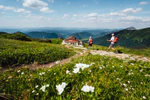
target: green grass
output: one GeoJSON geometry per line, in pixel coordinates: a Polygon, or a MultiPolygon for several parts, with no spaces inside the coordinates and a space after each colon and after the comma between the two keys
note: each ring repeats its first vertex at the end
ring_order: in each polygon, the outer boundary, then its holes
{"type": "Polygon", "coordinates": [[[149,99],[150,99],[150,79],[148,75],[150,75],[150,71],[149,69],[150,63],[146,62],[142,62],[129,60],[120,60],[116,58],[112,58],[104,56],[94,55],[94,56],[89,54],[89,55],[74,59],[69,63],[64,65],[59,65],[59,64],[50,69],[45,69],[31,70],[26,68],[17,70],[10,70],[3,72],[0,73],[0,94],[9,98],[12,98],[16,100],[20,99],[23,100],[25,99],[30,100],[70,100],[74,99],[75,100],[143,100],[144,98],[149,99]],[[80,68],[80,73],[73,73],[74,68],[76,64],[80,64],[79,63],[89,64],[91,66],[82,70],[80,68]],[[56,85],[60,84],[65,81],[67,85],[61,95],[58,95],[58,91],[56,89],[56,85]],[[94,92],[84,92],[80,89],[86,84],[91,86],[94,87],[94,92]],[[43,86],[48,84],[50,86],[46,87],[44,93],[40,88],[43,86]],[[69,74],[66,73],[67,69],[71,73],[69,74]]]}
{"type": "Polygon", "coordinates": [[[1,60],[0,61],[0,65],[1,67],[8,66],[24,64],[31,64],[35,62],[39,63],[40,64],[51,62],[59,60],[70,57],[71,56],[74,54],[74,51],[70,49],[65,48],[65,47],[60,45],[47,43],[35,42],[26,42],[14,40],[2,39],[0,39],[0,56],[1,60]]]}

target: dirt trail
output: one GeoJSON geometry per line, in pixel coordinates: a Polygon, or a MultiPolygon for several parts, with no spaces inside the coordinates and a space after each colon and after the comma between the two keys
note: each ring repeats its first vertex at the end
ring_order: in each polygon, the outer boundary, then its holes
{"type": "Polygon", "coordinates": [[[126,59],[133,60],[137,60],[141,61],[150,62],[150,58],[148,57],[146,57],[134,55],[121,53],[122,54],[117,53],[117,54],[112,52],[108,52],[100,50],[90,50],[90,53],[94,55],[99,54],[97,55],[102,55],[115,57],[121,59],[126,59]]]}

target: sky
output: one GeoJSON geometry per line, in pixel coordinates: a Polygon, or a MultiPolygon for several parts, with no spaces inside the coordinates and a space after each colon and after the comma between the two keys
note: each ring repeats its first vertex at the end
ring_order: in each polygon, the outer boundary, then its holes
{"type": "Polygon", "coordinates": [[[85,28],[126,28],[132,26],[138,29],[140,29],[150,27],[150,0],[0,0],[0,28],[6,27],[9,28],[27,28],[48,27],[66,27],[85,28]]]}

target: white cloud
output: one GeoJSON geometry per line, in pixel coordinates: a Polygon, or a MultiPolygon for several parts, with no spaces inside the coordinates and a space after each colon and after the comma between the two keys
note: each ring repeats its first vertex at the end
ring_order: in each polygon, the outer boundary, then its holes
{"type": "Polygon", "coordinates": [[[81,23],[88,22],[82,19],[78,20],[77,20],[73,23],[81,23]]]}
{"type": "Polygon", "coordinates": [[[89,16],[87,17],[97,17],[99,15],[96,13],[92,13],[87,15],[89,16]]]}
{"type": "Polygon", "coordinates": [[[141,2],[138,4],[143,5],[145,5],[149,3],[147,2],[141,2]]]}
{"type": "Polygon", "coordinates": [[[136,22],[140,22],[145,23],[146,22],[150,22],[150,17],[143,17],[145,18],[141,17],[132,16],[129,16],[125,17],[121,17],[120,20],[123,21],[136,22]]]}
{"type": "Polygon", "coordinates": [[[51,20],[51,18],[42,16],[29,14],[30,15],[26,16],[28,18],[34,20],[48,20],[46,21],[51,20]]]}
{"type": "Polygon", "coordinates": [[[70,16],[68,14],[64,14],[63,18],[68,18],[70,16]]]}
{"type": "Polygon", "coordinates": [[[77,15],[78,14],[74,14],[73,17],[76,17],[77,15]]]}
{"type": "Polygon", "coordinates": [[[113,16],[125,16],[125,14],[117,12],[112,12],[108,15],[113,16]]]}
{"type": "Polygon", "coordinates": [[[9,10],[14,11],[15,9],[16,8],[12,7],[0,5],[0,9],[5,10],[9,10]]]}
{"type": "Polygon", "coordinates": [[[50,2],[54,3],[54,0],[48,0],[48,2],[50,2]]]}
{"type": "Polygon", "coordinates": [[[25,7],[27,7],[35,9],[42,8],[48,6],[48,4],[47,3],[40,0],[24,0],[23,5],[25,7]]]}
{"type": "Polygon", "coordinates": [[[18,9],[14,7],[12,7],[0,5],[0,9],[5,10],[16,12],[22,13],[25,14],[30,14],[31,12],[21,8],[18,9]]]}
{"type": "Polygon", "coordinates": [[[125,16],[129,14],[134,14],[142,11],[142,8],[135,8],[137,9],[130,8],[126,8],[126,9],[116,12],[110,12],[110,14],[108,15],[113,16],[125,16]]]}
{"type": "MultiPolygon", "coordinates": [[[[54,12],[56,11],[49,9],[47,6],[49,5],[47,3],[40,0],[24,0],[23,5],[25,7],[27,7],[35,9],[39,9],[41,11],[39,12],[50,13],[54,12]]],[[[47,0],[50,2],[54,2],[54,0],[47,0]]]]}
{"type": "Polygon", "coordinates": [[[125,14],[128,14],[137,13],[143,10],[141,9],[143,8],[132,9],[134,8],[128,8],[121,11],[121,12],[125,14]]]}
{"type": "Polygon", "coordinates": [[[92,21],[96,21],[98,19],[95,17],[90,17],[92,18],[88,18],[88,20],[92,21]]]}
{"type": "Polygon", "coordinates": [[[67,3],[70,4],[70,2],[67,3]]]}
{"type": "Polygon", "coordinates": [[[55,10],[50,10],[48,7],[44,7],[40,9],[40,12],[49,13],[55,12],[53,11],[55,10]]]}
{"type": "Polygon", "coordinates": [[[14,11],[17,12],[25,14],[30,14],[31,12],[21,8],[18,9],[14,11]]]}

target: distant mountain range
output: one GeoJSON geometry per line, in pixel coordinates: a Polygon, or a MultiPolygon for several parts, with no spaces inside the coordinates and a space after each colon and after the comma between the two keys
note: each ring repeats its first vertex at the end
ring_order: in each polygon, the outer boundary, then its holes
{"type": "MultiPolygon", "coordinates": [[[[133,28],[127,28],[114,33],[117,37],[118,35],[119,40],[117,44],[115,45],[118,45],[126,47],[137,48],[141,48],[150,47],[150,28],[148,28],[137,30],[136,29],[132,27],[133,28]]],[[[106,39],[110,39],[111,38],[111,34],[107,34],[109,35],[106,35],[102,37],[100,37],[93,39],[94,43],[95,44],[99,45],[108,46],[109,44],[110,43],[106,42],[106,39]]]]}
{"type": "Polygon", "coordinates": [[[22,32],[22,33],[26,34],[31,37],[34,38],[58,38],[58,36],[60,36],[64,38],[66,38],[73,35],[77,36],[80,39],[89,38],[90,36],[95,37],[95,36],[98,37],[103,36],[113,31],[115,31],[118,29],[94,29],[90,28],[92,29],[88,28],[58,28],[60,27],[52,28],[47,27],[43,28],[33,28],[17,29],[11,29],[7,28],[3,29],[0,29],[0,32],[6,32],[12,34],[18,31],[22,32]]]}

